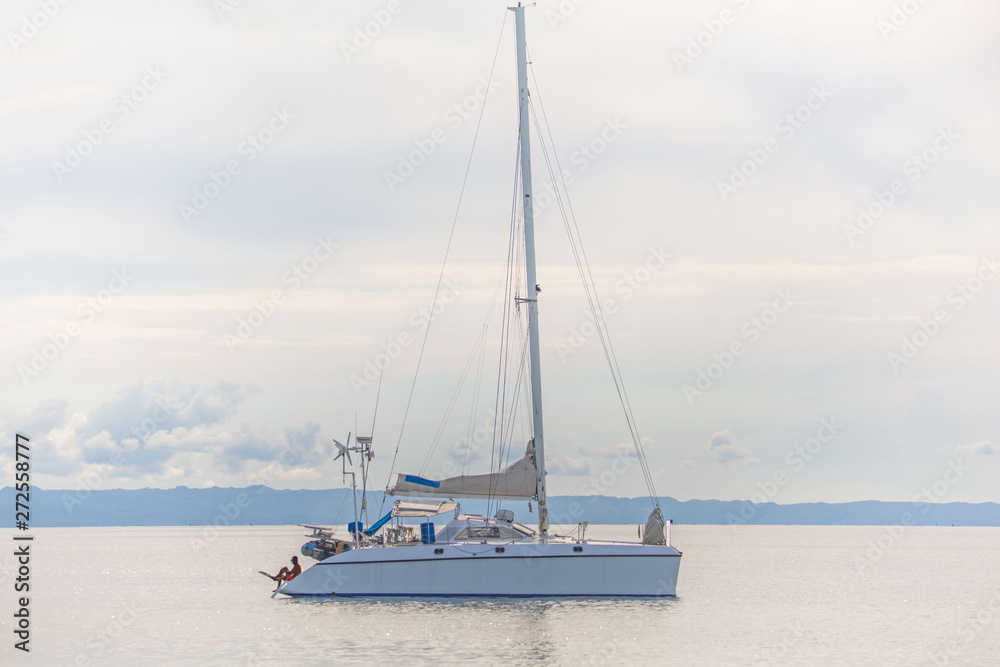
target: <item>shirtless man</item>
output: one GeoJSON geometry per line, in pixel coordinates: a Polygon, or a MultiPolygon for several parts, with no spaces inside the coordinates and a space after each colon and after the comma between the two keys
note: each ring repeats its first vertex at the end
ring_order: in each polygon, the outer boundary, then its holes
{"type": "Polygon", "coordinates": [[[302,569],[298,561],[297,556],[293,556],[291,560],[293,567],[290,569],[286,567],[282,567],[278,574],[273,576],[265,572],[261,571],[261,573],[271,578],[279,584],[290,580],[302,573],[302,569]]]}

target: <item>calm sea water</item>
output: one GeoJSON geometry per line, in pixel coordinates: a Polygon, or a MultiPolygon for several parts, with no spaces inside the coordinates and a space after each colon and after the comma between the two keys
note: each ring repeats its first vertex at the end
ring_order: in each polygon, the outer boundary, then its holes
{"type": "MultiPolygon", "coordinates": [[[[298,527],[237,527],[224,529],[206,541],[200,528],[37,529],[32,547],[31,655],[14,650],[12,530],[1,531],[3,572],[0,576],[0,664],[89,665],[175,664],[180,665],[328,664],[394,662],[413,664],[634,664],[731,665],[796,664],[1000,665],[1000,529],[986,528],[781,527],[674,526],[673,543],[684,551],[677,599],[612,600],[344,599],[312,600],[270,599],[273,582],[256,573],[260,568],[272,572],[294,555],[305,538],[298,527]]],[[[635,539],[635,527],[591,526],[588,536],[635,539]]]]}

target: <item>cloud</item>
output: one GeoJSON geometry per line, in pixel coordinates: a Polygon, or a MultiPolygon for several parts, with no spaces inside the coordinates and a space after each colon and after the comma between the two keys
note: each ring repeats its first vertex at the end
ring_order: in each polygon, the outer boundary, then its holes
{"type": "MultiPolygon", "coordinates": [[[[609,446],[590,447],[586,446],[579,446],[578,450],[580,454],[588,457],[605,458],[637,458],[635,447],[632,441],[614,443],[609,446]]],[[[641,439],[644,448],[649,448],[652,444],[652,439],[645,437],[641,439]]]]}
{"type": "Polygon", "coordinates": [[[709,444],[707,449],[708,455],[722,466],[726,467],[730,464],[739,464],[746,465],[758,462],[758,459],[750,458],[748,454],[743,448],[733,444],[730,430],[724,430],[713,434],[710,438],[709,444]]]}
{"type": "Polygon", "coordinates": [[[43,401],[29,414],[20,416],[10,421],[18,424],[22,433],[29,435],[39,433],[47,433],[53,429],[66,423],[68,403],[66,400],[48,399],[43,401]]]}
{"type": "Polygon", "coordinates": [[[957,453],[963,453],[977,455],[994,455],[998,453],[998,447],[988,440],[983,440],[972,444],[962,445],[955,447],[954,451],[957,453]]]}
{"type": "Polygon", "coordinates": [[[546,471],[551,474],[574,476],[587,476],[591,474],[591,460],[587,457],[574,457],[563,454],[557,454],[546,459],[546,471]]]}
{"type": "MultiPolygon", "coordinates": [[[[594,474],[595,466],[600,470],[607,469],[612,462],[626,460],[630,469],[638,458],[632,441],[627,441],[606,445],[592,446],[580,445],[576,446],[576,456],[564,453],[556,453],[547,455],[546,464],[547,472],[552,474],[572,476],[586,476],[594,474]]],[[[651,447],[653,441],[649,438],[642,438],[642,443],[647,450],[651,447]]]]}
{"type": "MultiPolygon", "coordinates": [[[[487,459],[491,449],[491,444],[487,439],[474,437],[471,441],[467,438],[463,437],[452,444],[447,453],[447,457],[455,464],[465,469],[471,464],[479,463],[487,459]]],[[[518,452],[518,457],[523,453],[524,452],[518,452]]]]}
{"type": "MultiPolygon", "coordinates": [[[[38,470],[44,474],[63,478],[65,487],[74,487],[85,477],[100,479],[102,487],[166,484],[189,476],[204,481],[221,479],[238,483],[270,466],[276,467],[264,481],[283,479],[292,482],[316,478],[315,471],[332,461],[332,445],[321,435],[319,425],[313,421],[276,432],[264,424],[229,425],[255,387],[222,382],[206,386],[188,382],[158,380],[131,385],[116,392],[114,397],[86,413],[69,411],[67,401],[46,400],[29,413],[8,416],[0,420],[0,433],[16,427],[29,433],[38,470]]],[[[7,455],[0,453],[0,461],[8,468],[7,455]]]]}
{"type": "Polygon", "coordinates": [[[143,440],[153,432],[181,427],[189,429],[217,424],[233,416],[256,388],[251,386],[222,381],[206,388],[191,382],[156,380],[134,384],[119,390],[114,398],[95,409],[88,418],[87,434],[91,436],[106,430],[121,441],[131,436],[143,440]]]}

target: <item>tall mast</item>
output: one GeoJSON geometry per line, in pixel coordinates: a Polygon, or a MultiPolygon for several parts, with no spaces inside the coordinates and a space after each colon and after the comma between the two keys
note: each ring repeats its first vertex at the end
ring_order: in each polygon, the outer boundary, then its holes
{"type": "Polygon", "coordinates": [[[537,475],[538,526],[541,537],[546,537],[548,529],[541,384],[537,297],[539,292],[536,277],[530,151],[529,110],[529,93],[528,89],[524,7],[519,3],[517,7],[508,8],[515,13],[516,21],[518,86],[519,90],[519,132],[524,223],[525,247],[528,293],[522,300],[528,307],[528,317],[532,404],[535,460],[537,475]]]}

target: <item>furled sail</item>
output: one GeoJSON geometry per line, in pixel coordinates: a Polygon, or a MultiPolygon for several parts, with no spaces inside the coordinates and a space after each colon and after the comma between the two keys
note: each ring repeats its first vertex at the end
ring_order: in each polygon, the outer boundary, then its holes
{"type": "Polygon", "coordinates": [[[389,495],[459,498],[473,499],[478,498],[494,498],[520,500],[530,499],[536,495],[537,483],[537,471],[534,461],[534,449],[533,442],[529,442],[525,456],[502,470],[492,473],[476,475],[463,475],[438,481],[430,480],[414,475],[398,474],[395,487],[389,489],[389,495]]]}
{"type": "Polygon", "coordinates": [[[664,533],[665,522],[659,507],[657,505],[648,517],[645,527],[643,542],[644,545],[662,545],[666,544],[666,539],[664,533]]]}

